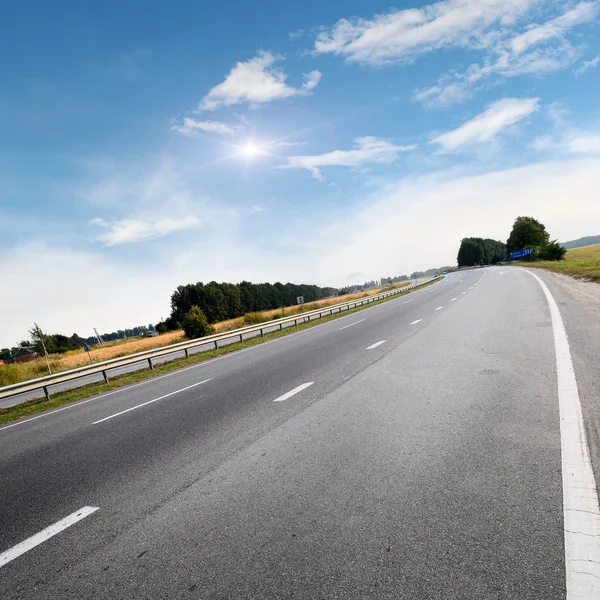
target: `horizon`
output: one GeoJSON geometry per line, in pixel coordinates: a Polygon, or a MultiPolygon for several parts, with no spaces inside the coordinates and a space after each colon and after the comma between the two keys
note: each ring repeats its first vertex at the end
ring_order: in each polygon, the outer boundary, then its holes
{"type": "Polygon", "coordinates": [[[213,7],[180,1],[177,11],[142,2],[85,7],[73,2],[35,5],[38,18],[30,20],[31,6],[9,7],[0,46],[13,60],[3,65],[1,162],[0,249],[3,255],[0,348],[25,340],[34,321],[48,332],[86,336],[94,328],[107,332],[160,321],[170,313],[170,297],[177,286],[202,281],[290,282],[339,288],[454,264],[461,239],[476,236],[505,242],[517,215],[533,216],[546,226],[552,239],[570,241],[600,233],[597,191],[600,181],[600,76],[599,3],[542,0],[406,2],[308,2],[280,10],[268,0],[255,7],[239,1],[213,7]]]}

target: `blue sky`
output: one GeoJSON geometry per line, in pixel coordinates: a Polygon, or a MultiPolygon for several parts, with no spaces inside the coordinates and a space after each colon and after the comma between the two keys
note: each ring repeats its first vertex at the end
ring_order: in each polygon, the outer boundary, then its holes
{"type": "Polygon", "coordinates": [[[0,25],[0,132],[0,249],[3,255],[0,346],[16,343],[35,320],[51,332],[90,334],[93,328],[112,330],[167,317],[171,291],[181,283],[214,280],[290,281],[339,286],[454,262],[461,237],[475,235],[506,239],[515,216],[528,213],[543,221],[559,241],[600,233],[600,214],[597,191],[600,181],[600,51],[598,2],[555,2],[544,0],[455,0],[402,3],[345,1],[341,2],[170,2],[26,2],[12,3],[0,25]]]}

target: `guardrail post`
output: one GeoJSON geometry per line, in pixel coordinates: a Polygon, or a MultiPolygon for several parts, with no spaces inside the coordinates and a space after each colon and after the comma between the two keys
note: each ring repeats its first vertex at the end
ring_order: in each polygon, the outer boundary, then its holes
{"type": "Polygon", "coordinates": [[[152,359],[150,358],[148,358],[148,363],[151,370],[155,369],[154,368],[152,361],[152,359]]]}
{"type": "Polygon", "coordinates": [[[184,350],[186,359],[190,358],[189,357],[189,353],[187,348],[185,349],[184,350]]]}
{"type": "Polygon", "coordinates": [[[47,386],[43,386],[43,390],[46,398],[46,400],[50,400],[50,397],[47,386]]]}
{"type": "Polygon", "coordinates": [[[239,335],[240,341],[241,342],[243,342],[243,334],[241,334],[239,335]]]}
{"type": "Polygon", "coordinates": [[[109,384],[108,377],[105,370],[103,370],[102,373],[105,383],[108,384],[108,382],[109,384]]]}
{"type": "Polygon", "coordinates": [[[218,345],[217,340],[214,341],[215,349],[218,349],[218,345]]]}
{"type": "Polygon", "coordinates": [[[263,329],[261,327],[260,332],[260,336],[263,337],[264,337],[263,329]]]}
{"type": "Polygon", "coordinates": [[[283,325],[282,323],[279,324],[280,328],[280,331],[282,331],[283,325]]]}

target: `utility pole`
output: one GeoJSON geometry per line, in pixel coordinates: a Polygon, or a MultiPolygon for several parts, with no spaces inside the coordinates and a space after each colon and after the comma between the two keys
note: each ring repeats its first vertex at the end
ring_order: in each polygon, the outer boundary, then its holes
{"type": "Polygon", "coordinates": [[[47,352],[43,338],[42,336],[40,339],[44,353],[46,362],[47,363],[47,367],[50,375],[52,375],[52,372],[49,363],[48,353],[47,352]]]}
{"type": "Polygon", "coordinates": [[[96,334],[96,336],[100,345],[103,345],[104,343],[103,339],[101,337],[98,332],[96,328],[94,328],[94,330],[96,334]]]}

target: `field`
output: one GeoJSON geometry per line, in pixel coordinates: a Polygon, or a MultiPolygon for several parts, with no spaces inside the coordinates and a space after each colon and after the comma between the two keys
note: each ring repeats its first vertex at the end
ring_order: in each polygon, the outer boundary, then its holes
{"type": "MultiPolygon", "coordinates": [[[[71,351],[61,355],[57,354],[50,355],[49,360],[52,373],[58,372],[90,364],[90,357],[92,362],[99,362],[165,346],[181,341],[186,338],[181,330],[163,334],[157,337],[149,338],[138,337],[119,340],[102,345],[94,345],[91,350],[90,356],[82,349],[71,351]]],[[[376,294],[401,287],[407,286],[411,282],[402,282],[381,287],[364,292],[359,292],[325,299],[306,304],[302,307],[294,306],[260,313],[265,321],[312,310],[322,307],[376,294]]],[[[31,362],[8,365],[0,365],[0,386],[8,385],[43,376],[48,374],[46,361],[42,358],[31,362]]],[[[214,324],[216,334],[245,326],[244,317],[235,318],[214,324]]]]}
{"type": "Polygon", "coordinates": [[[522,262],[523,266],[538,268],[542,268],[574,277],[578,279],[585,279],[600,283],[600,244],[587,246],[573,249],[567,251],[564,261],[556,261],[522,262]]]}

